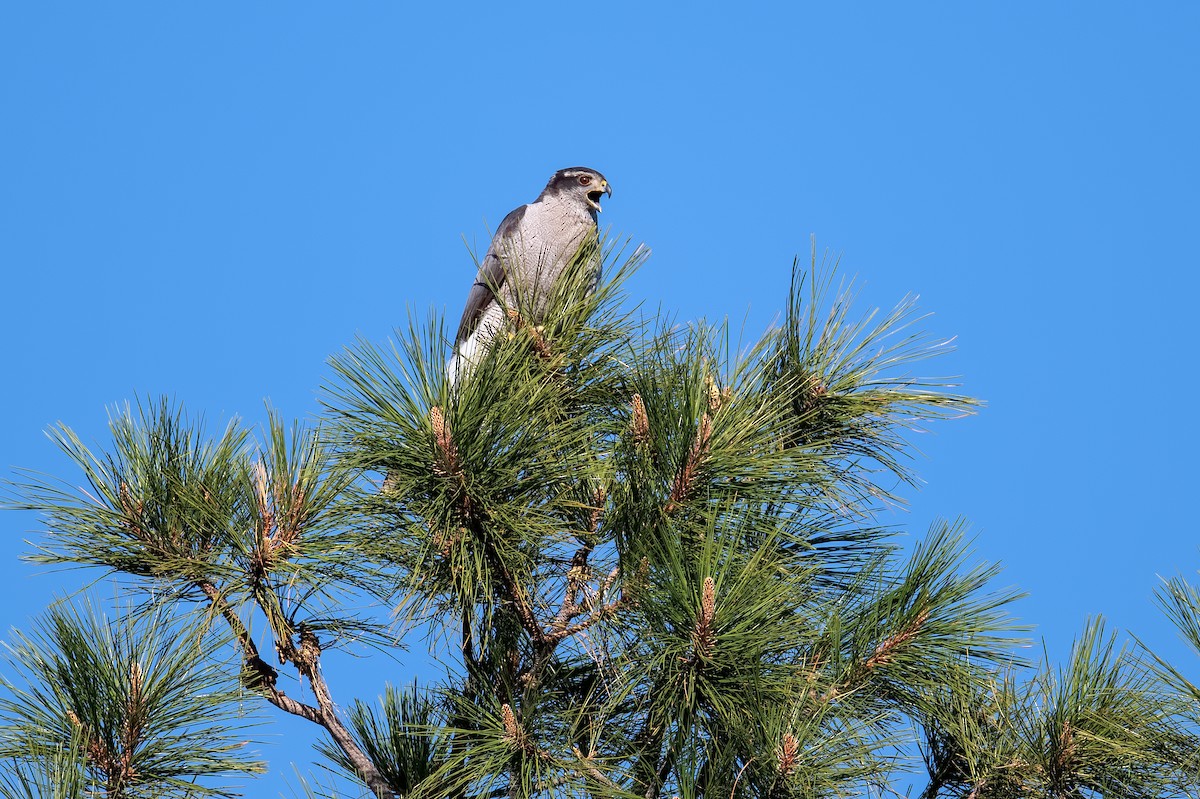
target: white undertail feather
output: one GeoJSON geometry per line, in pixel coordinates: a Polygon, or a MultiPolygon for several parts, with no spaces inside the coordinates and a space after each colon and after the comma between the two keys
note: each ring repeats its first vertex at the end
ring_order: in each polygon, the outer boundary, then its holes
{"type": "Polygon", "coordinates": [[[452,388],[459,380],[465,378],[485,355],[492,340],[499,334],[504,325],[505,316],[499,304],[493,303],[485,309],[477,327],[456,349],[446,367],[447,381],[452,388]]]}
{"type": "Polygon", "coordinates": [[[449,386],[453,388],[458,383],[459,379],[467,376],[476,364],[476,357],[479,353],[478,331],[459,346],[446,365],[446,375],[449,386]]]}

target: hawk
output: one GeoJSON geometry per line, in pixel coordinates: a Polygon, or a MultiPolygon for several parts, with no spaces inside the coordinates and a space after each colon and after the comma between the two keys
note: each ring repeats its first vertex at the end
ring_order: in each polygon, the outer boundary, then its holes
{"type": "MultiPolygon", "coordinates": [[[[501,222],[484,257],[469,293],[455,339],[454,352],[447,366],[447,377],[452,386],[480,360],[505,322],[505,309],[520,310],[530,324],[540,323],[557,280],[574,261],[582,246],[596,238],[601,196],[613,194],[609,183],[600,172],[586,167],[573,167],[556,171],[535,201],[511,211],[501,222]]],[[[600,255],[597,248],[584,266],[594,274],[590,286],[593,291],[600,277],[600,255]]]]}

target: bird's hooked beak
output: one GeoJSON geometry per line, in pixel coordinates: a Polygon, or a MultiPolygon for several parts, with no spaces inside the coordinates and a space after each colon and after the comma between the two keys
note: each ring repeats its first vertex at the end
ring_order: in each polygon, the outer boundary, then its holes
{"type": "Polygon", "coordinates": [[[601,180],[596,189],[588,192],[586,196],[588,204],[591,207],[599,214],[602,210],[600,203],[601,196],[607,194],[610,198],[612,194],[612,189],[607,180],[601,180]]]}

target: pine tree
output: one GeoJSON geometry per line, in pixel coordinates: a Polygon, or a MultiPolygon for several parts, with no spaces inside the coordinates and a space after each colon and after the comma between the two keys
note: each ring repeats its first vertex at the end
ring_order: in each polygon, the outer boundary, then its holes
{"type": "MultiPolygon", "coordinates": [[[[631,307],[622,287],[647,253],[607,253],[613,277],[589,297],[567,280],[544,327],[527,324],[521,308],[510,309],[510,330],[453,390],[444,380],[445,332],[439,319],[414,320],[390,347],[362,340],[333,358],[321,425],[288,427],[273,412],[260,438],[236,421],[215,436],[167,399],[115,412],[109,449],[94,452],[64,425],[53,434],[89,484],[83,492],[32,473],[17,484],[18,506],[41,512],[47,524],[37,563],[97,567],[118,576],[120,587],[173,638],[133,625],[105,637],[97,620],[52,614],[53,645],[18,643],[32,688],[10,683],[0,713],[7,730],[5,796],[50,795],[36,781],[57,785],[58,796],[157,797],[186,781],[261,768],[232,745],[242,712],[265,703],[323,728],[322,754],[369,795],[384,797],[809,797],[893,795],[923,762],[928,777],[922,796],[1000,797],[1165,796],[1197,787],[1184,753],[1195,748],[1181,695],[1095,623],[1085,631],[1066,667],[1028,672],[1008,608],[1018,593],[995,586],[997,566],[972,564],[964,522],[938,522],[908,549],[878,518],[913,480],[906,431],[977,409],[952,383],[917,372],[948,346],[923,335],[911,300],[884,314],[853,315],[851,288],[834,289],[836,269],[796,264],[783,323],[740,352],[725,324],[678,325],[631,307]],[[391,648],[395,620],[403,633],[429,632],[444,673],[423,685],[402,674],[373,702],[328,683],[320,662],[331,649],[364,644],[391,648]],[[225,687],[132,712],[137,694],[165,646],[207,679],[233,653],[225,687]],[[210,717],[208,745],[164,759],[126,728],[196,730],[210,717]],[[279,668],[294,671],[312,691],[306,702],[281,690],[279,668]],[[86,662],[96,669],[94,695],[72,677],[86,662]],[[111,654],[92,657],[95,640],[109,641],[111,654]]],[[[179,788],[183,796],[234,788],[179,788]]]]}

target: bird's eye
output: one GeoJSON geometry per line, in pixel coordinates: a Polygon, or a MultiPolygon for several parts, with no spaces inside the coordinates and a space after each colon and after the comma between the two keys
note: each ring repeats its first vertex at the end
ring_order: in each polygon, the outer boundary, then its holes
{"type": "Polygon", "coordinates": [[[587,175],[583,175],[579,177],[579,182],[581,185],[586,186],[590,184],[593,178],[587,175]]]}

